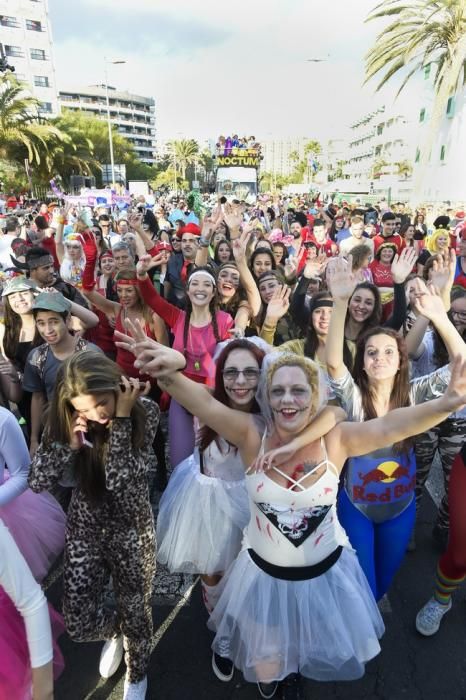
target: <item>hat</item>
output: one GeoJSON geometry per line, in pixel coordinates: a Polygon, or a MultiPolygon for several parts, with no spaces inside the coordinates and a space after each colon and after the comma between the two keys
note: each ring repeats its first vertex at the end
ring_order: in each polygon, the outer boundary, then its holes
{"type": "Polygon", "coordinates": [[[442,215],[437,217],[433,223],[434,230],[435,229],[447,229],[449,225],[450,221],[450,217],[446,216],[447,215],[442,215]]]}
{"type": "Polygon", "coordinates": [[[69,300],[64,297],[60,292],[40,292],[34,301],[33,306],[33,310],[41,310],[54,311],[60,313],[69,312],[71,308],[71,304],[69,300]]]}
{"type": "Polygon", "coordinates": [[[197,224],[193,223],[189,223],[177,230],[177,235],[180,239],[184,233],[190,233],[196,236],[200,236],[201,234],[201,230],[199,226],[197,224]]]}
{"type": "Polygon", "coordinates": [[[172,248],[171,244],[165,241],[160,241],[155,245],[156,250],[156,254],[159,254],[160,252],[165,251],[172,252],[172,248]]]}
{"type": "Polygon", "coordinates": [[[457,211],[455,214],[455,218],[460,219],[464,219],[465,217],[465,213],[462,209],[461,211],[457,211]]]}
{"type": "Polygon", "coordinates": [[[4,297],[14,293],[34,290],[36,288],[33,282],[22,276],[18,276],[12,278],[8,280],[3,288],[2,293],[2,297],[4,297]]]}

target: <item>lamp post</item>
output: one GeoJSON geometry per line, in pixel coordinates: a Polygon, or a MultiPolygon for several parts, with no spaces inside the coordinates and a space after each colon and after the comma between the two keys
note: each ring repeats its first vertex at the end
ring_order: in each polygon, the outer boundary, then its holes
{"type": "Polygon", "coordinates": [[[109,138],[110,163],[111,167],[111,179],[112,177],[111,189],[115,188],[115,168],[114,159],[113,144],[112,127],[110,115],[109,93],[108,88],[108,71],[107,69],[108,65],[115,65],[124,64],[127,62],[124,60],[108,61],[104,56],[105,68],[105,82],[106,100],[107,118],[109,138]]]}

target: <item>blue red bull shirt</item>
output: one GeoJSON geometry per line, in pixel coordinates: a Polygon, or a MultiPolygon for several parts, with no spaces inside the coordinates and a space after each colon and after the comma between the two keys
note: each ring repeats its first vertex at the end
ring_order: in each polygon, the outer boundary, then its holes
{"type": "Polygon", "coordinates": [[[401,513],[413,500],[416,481],[416,463],[413,449],[406,453],[396,453],[391,446],[366,455],[350,458],[347,463],[344,486],[349,498],[354,505],[370,519],[376,522],[381,522],[392,518],[401,513]]]}

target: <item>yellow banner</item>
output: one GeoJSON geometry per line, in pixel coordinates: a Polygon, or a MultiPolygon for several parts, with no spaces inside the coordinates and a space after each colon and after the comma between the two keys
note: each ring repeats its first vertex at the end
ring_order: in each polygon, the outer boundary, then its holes
{"type": "Polygon", "coordinates": [[[217,165],[220,167],[235,166],[248,167],[258,167],[260,162],[259,156],[247,155],[233,155],[229,156],[217,156],[217,165]]]}

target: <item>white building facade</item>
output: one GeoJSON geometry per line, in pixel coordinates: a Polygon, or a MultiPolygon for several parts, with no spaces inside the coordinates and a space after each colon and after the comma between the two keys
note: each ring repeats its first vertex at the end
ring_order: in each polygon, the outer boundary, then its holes
{"type": "Polygon", "coordinates": [[[48,0],[0,0],[0,42],[3,47],[8,64],[14,66],[16,76],[21,80],[26,82],[31,92],[41,103],[40,111],[43,116],[55,116],[59,113],[59,109],[53,55],[53,46],[48,7],[48,0]]]}
{"type": "Polygon", "coordinates": [[[405,116],[380,106],[350,125],[350,134],[348,142],[344,169],[346,181],[345,186],[348,191],[367,193],[381,191],[391,188],[396,189],[398,197],[404,189],[409,194],[408,180],[407,175],[399,173],[400,164],[407,162],[413,165],[412,144],[412,125],[405,116]]]}
{"type": "Polygon", "coordinates": [[[300,160],[304,159],[304,148],[309,139],[303,138],[296,138],[285,140],[260,140],[262,161],[260,167],[263,172],[269,172],[275,175],[287,176],[291,174],[296,166],[297,161],[289,157],[296,152],[300,160]]]}
{"type": "Polygon", "coordinates": [[[59,97],[61,107],[74,111],[81,111],[103,120],[107,120],[107,105],[106,98],[108,90],[111,123],[117,128],[118,132],[132,143],[139,159],[147,164],[154,164],[156,156],[156,133],[155,102],[153,98],[141,96],[123,91],[118,91],[110,86],[99,85],[77,90],[60,90],[59,97]]]}
{"type": "Polygon", "coordinates": [[[415,166],[413,182],[417,183],[416,195],[420,202],[439,204],[446,202],[466,205],[466,87],[462,87],[448,99],[436,136],[432,141],[429,161],[423,168],[423,173],[418,173],[421,166],[421,151],[428,146],[435,92],[433,85],[433,67],[430,63],[424,70],[424,85],[422,101],[417,118],[416,137],[413,142],[412,156],[415,166]]]}

